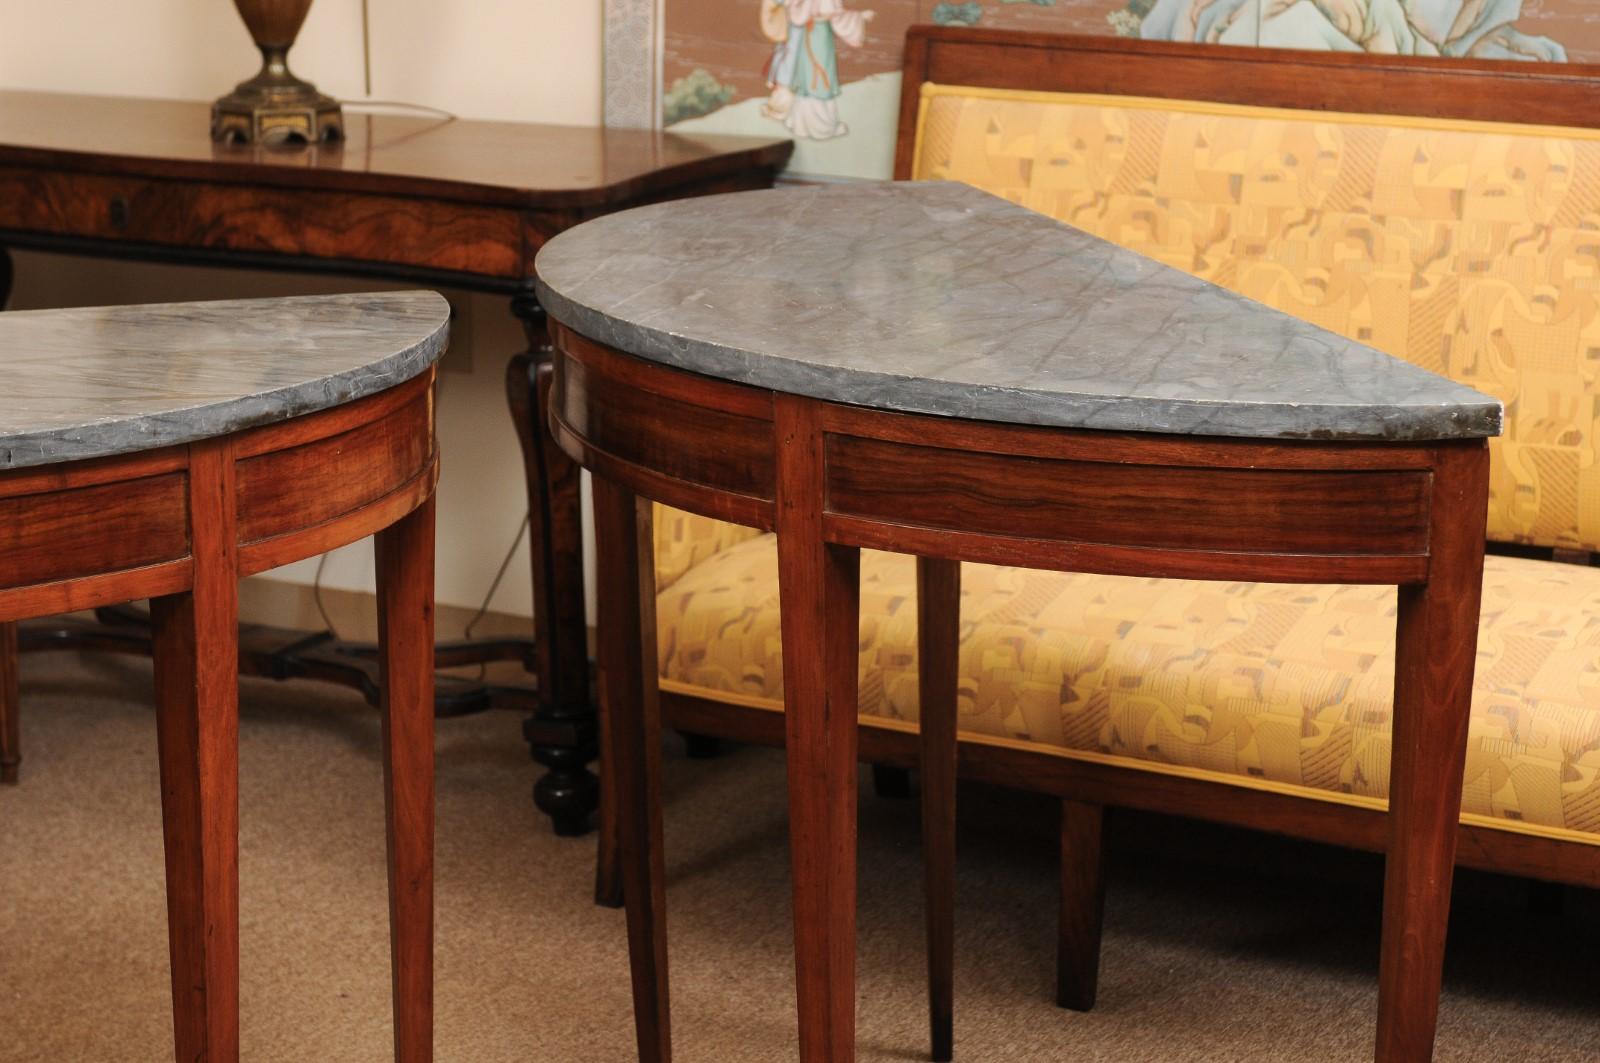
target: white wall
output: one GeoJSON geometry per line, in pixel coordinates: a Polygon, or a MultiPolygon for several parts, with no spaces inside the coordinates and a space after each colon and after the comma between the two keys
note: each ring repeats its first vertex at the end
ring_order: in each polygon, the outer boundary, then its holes
{"type": "MultiPolygon", "coordinates": [[[[601,0],[368,0],[373,99],[412,102],[475,118],[597,125],[601,112],[601,0]]],[[[260,60],[231,2],[222,0],[0,0],[0,88],[210,100],[253,73],[260,60]]],[[[486,591],[525,511],[520,457],[502,397],[505,359],[524,345],[505,298],[446,292],[461,315],[443,371],[439,415],[442,458],[438,594],[441,603],[475,607],[486,591]]],[[[238,297],[393,287],[369,281],[141,265],[18,252],[13,308],[238,297]]],[[[290,60],[297,73],[351,104],[363,97],[361,0],[316,0],[290,60]]],[[[330,586],[363,591],[371,587],[371,547],[362,543],[331,555],[323,581],[330,586]]],[[[528,561],[524,545],[493,602],[494,611],[531,616],[528,561]]],[[[274,578],[309,583],[314,561],[274,572],[274,578]]]]}
{"type": "MultiPolygon", "coordinates": [[[[374,98],[417,102],[477,118],[581,124],[598,124],[601,112],[601,0],[369,0],[374,98]]],[[[260,62],[241,21],[229,0],[0,0],[0,87],[210,100],[253,72],[260,62]]],[[[351,101],[362,96],[361,0],[316,0],[290,58],[293,69],[332,94],[351,101]]]]}

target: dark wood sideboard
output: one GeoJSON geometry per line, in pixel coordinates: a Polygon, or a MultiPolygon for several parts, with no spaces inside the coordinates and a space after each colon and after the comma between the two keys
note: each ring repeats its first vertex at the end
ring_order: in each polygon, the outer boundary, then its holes
{"type": "MultiPolygon", "coordinates": [[[[507,395],[525,459],[534,578],[534,640],[520,645],[444,647],[440,664],[519,656],[536,678],[535,709],[524,728],[535,759],[547,769],[534,788],[535,802],[565,835],[586,830],[599,792],[587,765],[596,754],[597,731],[589,697],[578,468],[549,441],[542,412],[549,386],[549,339],[533,286],[535,253],[553,234],[594,216],[660,200],[769,186],[792,152],[789,140],[369,114],[348,114],[346,142],[289,150],[222,146],[209,140],[209,106],[201,103],[0,91],[0,307],[9,294],[13,269],[6,247],[175,263],[372,276],[505,295],[526,333],[529,349],[510,358],[507,395]]],[[[372,658],[305,651],[304,641],[282,641],[250,658],[248,639],[244,670],[273,676],[311,675],[371,689],[372,658]]],[[[117,637],[79,633],[78,642],[126,649],[117,637]]],[[[16,631],[2,630],[0,648],[9,645],[16,631]]]]}

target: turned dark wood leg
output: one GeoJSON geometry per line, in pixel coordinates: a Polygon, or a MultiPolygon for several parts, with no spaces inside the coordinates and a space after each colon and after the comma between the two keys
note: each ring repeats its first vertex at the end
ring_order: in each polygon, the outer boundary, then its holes
{"type": "Polygon", "coordinates": [[[615,789],[614,811],[620,832],[620,869],[626,908],[637,1041],[640,1063],[667,1063],[671,1057],[662,836],[660,715],[655,658],[655,607],[650,503],[596,476],[594,483],[596,545],[599,581],[600,687],[607,727],[609,776],[615,789]]]}
{"type": "Polygon", "coordinates": [[[930,1044],[930,1058],[938,1063],[953,1059],[953,984],[957,743],[957,712],[959,669],[960,562],[921,557],[917,561],[919,705],[922,841],[924,862],[930,1044]]]}
{"type": "Polygon", "coordinates": [[[428,1063],[433,1057],[434,714],[433,709],[434,580],[434,499],[431,495],[419,508],[376,536],[381,715],[387,831],[395,1058],[398,1063],[428,1063]]]}
{"type": "Polygon", "coordinates": [[[190,513],[194,560],[193,591],[152,600],[154,669],[165,850],[176,1059],[181,1063],[229,1063],[238,1059],[238,831],[237,572],[232,453],[226,441],[193,445],[190,466],[190,513]]]}
{"type": "Polygon", "coordinates": [[[1058,929],[1058,967],[1057,1004],[1074,1011],[1091,1011],[1096,998],[1102,931],[1104,893],[1103,806],[1065,799],[1061,803],[1060,902],[1058,929]]]}
{"type": "MultiPolygon", "coordinates": [[[[0,783],[16,784],[19,780],[20,753],[20,707],[18,687],[18,661],[17,630],[15,622],[0,623],[0,783]]],[[[14,274],[10,253],[0,245],[0,310],[4,310],[8,301],[14,274]]]]}
{"type": "Polygon", "coordinates": [[[584,604],[579,467],[554,445],[547,428],[548,395],[552,376],[544,314],[531,292],[514,297],[511,308],[524,326],[531,349],[511,360],[507,373],[508,401],[523,453],[530,512],[530,548],[533,566],[537,674],[540,708],[524,728],[534,759],[548,770],[533,788],[536,806],[551,817],[557,835],[577,835],[586,832],[600,796],[597,781],[586,766],[597,754],[597,723],[589,701],[586,621],[584,604]]]}
{"type": "Polygon", "coordinates": [[[14,622],[0,623],[0,783],[15,784],[19,781],[19,771],[21,759],[20,744],[20,710],[18,668],[17,627],[14,622]]]}
{"type": "Polygon", "coordinates": [[[1487,486],[1487,451],[1476,447],[1444,453],[1434,475],[1428,583],[1400,587],[1389,809],[1389,843],[1386,861],[1376,1054],[1379,1063],[1421,1063],[1432,1058],[1455,855],[1481,593],[1487,486]]]}
{"type": "Polygon", "coordinates": [[[800,1057],[802,1063],[848,1063],[854,1058],[855,1006],[857,757],[857,706],[859,619],[859,549],[825,543],[822,528],[824,473],[818,405],[782,394],[775,399],[777,454],[777,528],[785,699],[786,752],[794,906],[800,1057]]]}

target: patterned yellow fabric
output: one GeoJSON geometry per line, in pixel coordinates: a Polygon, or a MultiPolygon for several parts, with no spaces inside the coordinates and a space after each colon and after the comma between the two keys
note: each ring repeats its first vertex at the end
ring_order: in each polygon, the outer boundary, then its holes
{"type": "Polygon", "coordinates": [[[1600,139],[1593,131],[1312,113],[1166,101],[925,86],[913,177],[964,181],[1493,395],[1506,403],[1506,435],[1493,442],[1490,538],[1600,551],[1600,477],[1596,427],[1600,412],[1600,139]]]}
{"type": "Polygon", "coordinates": [[[687,513],[656,503],[653,508],[655,580],[658,593],[676,581],[696,565],[727,548],[762,534],[756,529],[731,524],[687,513]]]}
{"type": "MultiPolygon", "coordinates": [[[[1008,739],[1151,769],[1186,767],[1314,793],[1373,799],[1387,796],[1396,593],[1393,588],[1219,583],[1113,577],[967,565],[963,567],[959,713],[964,739],[1008,739]]],[[[1507,826],[1600,833],[1600,569],[1491,556],[1487,568],[1463,812],[1507,826]]],[[[769,534],[722,551],[672,584],[657,598],[663,689],[775,708],[781,706],[782,674],[775,548],[769,534]]],[[[916,721],[917,695],[914,561],[909,557],[868,551],[863,555],[860,711],[867,721],[916,721]]]]}

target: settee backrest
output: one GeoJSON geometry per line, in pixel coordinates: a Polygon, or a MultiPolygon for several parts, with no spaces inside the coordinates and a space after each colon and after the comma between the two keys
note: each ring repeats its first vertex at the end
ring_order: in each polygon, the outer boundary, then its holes
{"type": "Polygon", "coordinates": [[[964,181],[1494,395],[1506,404],[1506,434],[1492,443],[1490,539],[1554,548],[1600,551],[1600,132],[1582,124],[1600,122],[1600,68],[1354,56],[918,27],[909,38],[896,177],[964,181]]]}

